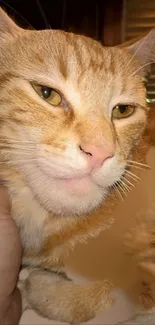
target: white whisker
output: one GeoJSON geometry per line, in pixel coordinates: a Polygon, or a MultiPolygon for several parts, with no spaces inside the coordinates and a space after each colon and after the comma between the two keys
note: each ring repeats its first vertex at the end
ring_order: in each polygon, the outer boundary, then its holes
{"type": "Polygon", "coordinates": [[[138,165],[128,164],[126,165],[132,168],[141,170],[146,171],[147,171],[149,170],[145,168],[147,167],[140,166],[138,165]]]}
{"type": "Polygon", "coordinates": [[[34,158],[32,159],[22,159],[8,160],[0,161],[0,164],[11,164],[12,165],[17,164],[22,162],[23,163],[30,163],[34,161],[36,161],[38,160],[34,158]]]}
{"type": "Polygon", "coordinates": [[[136,70],[130,75],[133,76],[138,72],[145,67],[150,65],[154,63],[155,63],[155,61],[151,61],[143,65],[136,70]]]}
{"type": "Polygon", "coordinates": [[[123,176],[122,177],[125,183],[126,182],[128,184],[129,184],[133,187],[135,188],[135,185],[133,184],[127,179],[125,178],[127,177],[123,176]]]}
{"type": "Polygon", "coordinates": [[[21,19],[27,23],[29,27],[30,27],[34,30],[36,29],[26,20],[27,19],[23,17],[22,14],[17,11],[9,4],[5,1],[3,0],[3,3],[7,6],[12,10],[14,11],[12,12],[15,12],[21,19]]]}
{"type": "Polygon", "coordinates": [[[125,196],[127,196],[128,192],[127,194],[127,191],[122,183],[121,179],[118,184],[119,188],[121,189],[125,196]]]}
{"type": "MultiPolygon", "coordinates": [[[[20,155],[18,154],[25,155],[31,157],[31,154],[28,152],[24,152],[20,150],[22,149],[16,149],[14,150],[10,149],[12,150],[4,149],[4,152],[5,154],[8,153],[11,155],[14,154],[12,155],[16,154],[20,155]]],[[[2,153],[2,150],[1,151],[2,153]]]]}
{"type": "Polygon", "coordinates": [[[119,198],[123,201],[124,201],[123,197],[120,192],[119,189],[115,183],[113,186],[113,187],[117,194],[119,198]]]}
{"type": "Polygon", "coordinates": [[[131,188],[121,179],[120,178],[120,182],[126,191],[129,192],[131,191],[131,188]]]}
{"type": "Polygon", "coordinates": [[[140,162],[129,160],[126,161],[132,164],[143,166],[147,168],[150,168],[150,166],[146,164],[140,162]]]}
{"type": "Polygon", "coordinates": [[[154,28],[144,37],[143,41],[141,41],[139,46],[136,51],[135,51],[133,55],[129,61],[125,68],[127,68],[133,60],[133,59],[144,44],[147,39],[151,34],[154,30],[154,28]]]}
{"type": "Polygon", "coordinates": [[[1,145],[0,143],[0,148],[1,152],[2,150],[6,151],[4,150],[9,150],[10,148],[10,151],[14,151],[14,149],[16,149],[22,152],[23,150],[24,152],[24,150],[28,152],[29,151],[33,152],[35,148],[34,146],[34,148],[30,148],[16,145],[10,145],[12,146],[8,145],[4,145],[6,144],[1,145]]]}
{"type": "Polygon", "coordinates": [[[0,135],[0,141],[7,141],[8,142],[9,141],[11,143],[29,143],[27,144],[31,143],[34,144],[34,142],[30,140],[22,140],[24,139],[20,140],[15,138],[7,137],[2,137],[4,136],[1,137],[0,135]]]}
{"type": "Polygon", "coordinates": [[[116,191],[118,195],[124,203],[124,199],[120,191],[119,190],[120,186],[119,188],[119,184],[117,188],[117,185],[114,184],[115,186],[116,191]]]}
{"type": "Polygon", "coordinates": [[[126,170],[126,172],[127,176],[135,180],[139,181],[142,179],[140,177],[128,170],[126,170]]]}

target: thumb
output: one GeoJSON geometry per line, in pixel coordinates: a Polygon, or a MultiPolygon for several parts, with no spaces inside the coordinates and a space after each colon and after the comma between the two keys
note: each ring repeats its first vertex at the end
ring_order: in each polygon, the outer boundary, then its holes
{"type": "Polygon", "coordinates": [[[11,203],[9,197],[9,195],[7,189],[3,186],[0,185],[0,219],[11,219],[11,215],[10,210],[11,212],[11,203]]]}
{"type": "Polygon", "coordinates": [[[18,230],[10,212],[11,204],[10,206],[9,196],[6,188],[0,186],[0,277],[1,281],[0,286],[0,305],[1,303],[1,298],[10,295],[13,291],[15,287],[17,279],[21,261],[21,245],[18,230]]]}

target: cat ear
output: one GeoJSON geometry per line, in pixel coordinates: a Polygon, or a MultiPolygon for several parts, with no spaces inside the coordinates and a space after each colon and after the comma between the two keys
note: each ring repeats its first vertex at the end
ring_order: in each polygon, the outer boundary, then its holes
{"type": "Polygon", "coordinates": [[[21,28],[17,26],[14,22],[2,9],[1,7],[0,10],[0,36],[1,36],[6,33],[9,34],[14,35],[20,32],[18,31],[21,31],[21,28]]]}
{"type": "Polygon", "coordinates": [[[152,29],[147,35],[140,39],[140,38],[133,42],[132,40],[132,44],[127,46],[130,52],[132,52],[134,57],[137,57],[138,61],[139,61],[140,65],[139,73],[144,76],[148,74],[150,71],[151,67],[151,63],[155,62],[155,29],[152,29]]]}

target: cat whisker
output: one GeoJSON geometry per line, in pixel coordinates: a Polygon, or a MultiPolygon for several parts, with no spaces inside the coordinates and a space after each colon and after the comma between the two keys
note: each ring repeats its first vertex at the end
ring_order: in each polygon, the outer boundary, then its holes
{"type": "MultiPolygon", "coordinates": [[[[31,141],[27,140],[20,140],[12,138],[4,137],[0,137],[0,143],[1,143],[5,145],[9,145],[16,144],[23,145],[23,144],[27,146],[35,147],[37,144],[41,144],[39,142],[35,142],[30,140],[31,141]]],[[[76,147],[70,144],[67,144],[67,147],[70,149],[74,149],[75,151],[77,150],[76,147]]],[[[46,146],[46,141],[45,144],[46,146]]],[[[52,148],[52,143],[51,146],[52,148]]],[[[71,154],[72,156],[72,153],[71,154]]]]}
{"type": "Polygon", "coordinates": [[[8,160],[0,161],[0,164],[4,165],[2,164],[8,164],[9,166],[9,164],[13,165],[11,164],[22,163],[20,162],[25,163],[30,163],[34,161],[37,161],[37,159],[33,159],[35,158],[31,159],[24,159],[12,160],[8,160]]]}
{"type": "Polygon", "coordinates": [[[135,185],[128,180],[125,176],[122,176],[122,177],[124,181],[125,182],[135,188],[135,185]]]}
{"type": "Polygon", "coordinates": [[[131,192],[131,187],[130,187],[126,184],[124,180],[123,181],[121,177],[120,182],[125,190],[128,192],[131,192]]]}
{"type": "Polygon", "coordinates": [[[124,201],[124,199],[119,190],[119,189],[115,183],[113,186],[113,187],[117,194],[119,198],[123,201],[124,201]]]}
{"type": "Polygon", "coordinates": [[[124,186],[122,186],[122,185],[119,181],[119,187],[121,191],[122,191],[125,196],[129,195],[128,194],[127,192],[124,188],[124,186]]]}
{"type": "Polygon", "coordinates": [[[22,147],[20,146],[25,146],[27,148],[31,148],[35,147],[35,144],[31,143],[20,142],[10,141],[6,141],[5,143],[5,140],[0,139],[0,146],[4,145],[5,146],[10,146],[10,147],[14,145],[18,146],[22,147]]]}
{"type": "MultiPolygon", "coordinates": [[[[14,154],[14,149],[17,149],[20,154],[20,150],[22,155],[23,151],[30,152],[38,151],[34,143],[29,145],[29,144],[25,146],[21,141],[21,144],[17,143],[18,144],[11,142],[13,143],[0,143],[0,148],[1,150],[7,152],[10,148],[10,152],[13,152],[14,154]]],[[[51,147],[51,151],[49,151],[49,155],[50,154],[56,157],[63,157],[63,152],[52,152],[52,145],[51,147]]],[[[74,152],[69,153],[66,155],[65,153],[65,159],[66,161],[70,161],[73,158],[74,152]]],[[[76,153],[78,154],[77,151],[76,153]]]]}
{"type": "MultiPolygon", "coordinates": [[[[54,167],[55,169],[55,165],[59,167],[64,168],[64,162],[62,161],[63,162],[57,161],[56,162],[56,163],[51,161],[50,163],[47,159],[45,162],[44,160],[44,167],[45,165],[48,169],[48,166],[50,168],[54,167]]],[[[70,165],[66,165],[67,171],[69,170],[72,171],[70,170],[75,170],[74,167],[73,167],[70,165]]],[[[71,161],[69,160],[68,160],[69,162],[71,161]]],[[[66,159],[65,160],[66,162],[66,159]]]]}
{"type": "MultiPolygon", "coordinates": [[[[7,158],[2,161],[2,164],[7,163],[13,164],[18,163],[31,163],[37,161],[38,163],[38,158],[36,158],[32,156],[28,153],[27,152],[23,152],[21,153],[21,152],[17,150],[12,152],[12,149],[11,151],[7,150],[5,150],[6,155],[7,153],[10,154],[11,158],[7,158]],[[11,154],[13,153],[15,155],[15,154],[19,155],[21,154],[21,159],[19,156],[18,160],[16,157],[13,158],[11,154]],[[24,157],[24,159],[22,159],[23,155],[24,157]]],[[[48,168],[52,168],[54,166],[55,168],[55,162],[53,165],[53,162],[45,161],[44,163],[47,167],[48,168]]],[[[56,164],[59,167],[63,167],[63,161],[61,162],[57,161],[56,164]]],[[[71,166],[70,167],[69,165],[70,169],[72,169],[71,166]]],[[[70,161],[70,159],[67,160],[70,161]]],[[[55,156],[56,158],[56,155],[55,156]]],[[[66,162],[66,159],[65,160],[66,162]]]]}
{"type": "Polygon", "coordinates": [[[47,29],[51,27],[50,26],[49,24],[46,16],[42,6],[39,0],[36,0],[37,5],[39,10],[44,22],[47,29]]]}
{"type": "Polygon", "coordinates": [[[28,152],[29,150],[29,152],[33,152],[35,150],[35,146],[34,148],[25,147],[16,145],[11,145],[1,144],[0,142],[0,148],[1,152],[2,150],[6,151],[4,150],[9,150],[11,152],[15,150],[13,149],[16,149],[22,153],[24,150],[28,152]]]}
{"type": "Polygon", "coordinates": [[[28,149],[32,149],[36,147],[36,146],[35,144],[20,142],[22,143],[18,142],[15,142],[11,141],[13,142],[8,141],[10,142],[6,141],[8,142],[2,141],[0,139],[0,147],[8,147],[12,148],[14,147],[25,148],[26,150],[28,149]]]}
{"type": "Polygon", "coordinates": [[[11,6],[6,2],[3,0],[3,3],[17,14],[21,19],[27,23],[29,27],[31,27],[34,31],[35,29],[22,15],[11,6]]]}
{"type": "Polygon", "coordinates": [[[126,172],[127,176],[134,180],[138,182],[139,180],[140,182],[141,178],[132,172],[126,169],[125,174],[126,172]]]}
{"type": "Polygon", "coordinates": [[[129,163],[142,166],[148,168],[150,168],[150,166],[146,164],[140,162],[129,160],[127,160],[127,163],[129,163]]]}
{"type": "Polygon", "coordinates": [[[151,34],[154,30],[155,28],[154,28],[152,29],[151,29],[149,33],[145,36],[142,42],[140,42],[140,44],[136,51],[135,51],[133,55],[126,66],[126,69],[128,67],[133,60],[136,55],[141,48],[144,44],[147,39],[151,34]]]}
{"type": "Polygon", "coordinates": [[[141,181],[137,179],[130,175],[126,174],[125,173],[126,180],[136,182],[137,183],[141,181]]]}
{"type": "Polygon", "coordinates": [[[145,67],[150,65],[154,63],[155,63],[155,61],[151,61],[143,65],[136,70],[130,75],[133,76],[138,72],[145,67]]]}
{"type": "Polygon", "coordinates": [[[23,140],[25,139],[20,140],[17,138],[11,137],[5,136],[7,137],[3,136],[0,136],[0,142],[2,140],[13,141],[14,142],[15,141],[21,143],[25,142],[26,143],[35,143],[31,140],[23,140]]]}
{"type": "Polygon", "coordinates": [[[4,150],[4,154],[7,153],[9,153],[11,155],[12,154],[16,154],[21,155],[19,154],[24,155],[31,157],[32,157],[30,153],[23,150],[22,152],[22,150],[17,148],[13,149],[11,147],[11,150],[8,150],[8,147],[6,150],[5,148],[2,150],[1,148],[1,152],[4,150]]]}
{"type": "MultiPolygon", "coordinates": [[[[14,155],[19,155],[23,156],[23,155],[27,157],[31,157],[28,159],[32,161],[33,158],[32,153],[33,155],[35,154],[34,150],[28,150],[24,148],[15,148],[17,147],[13,148],[11,147],[9,151],[9,147],[7,148],[1,148],[1,152],[5,153],[3,154],[9,154],[12,158],[12,154],[14,158],[14,155]]],[[[54,153],[54,157],[57,158],[63,158],[62,154],[54,153]]],[[[65,156],[64,160],[65,162],[69,162],[71,161],[71,157],[67,157],[65,156]]],[[[62,162],[58,161],[57,160],[56,165],[61,167],[63,164],[63,160],[62,162]]],[[[47,161],[46,160],[46,165],[51,168],[52,164],[51,162],[51,164],[47,161]]],[[[52,156],[52,153],[51,154],[52,156]]],[[[15,159],[16,161],[16,158],[15,159]]]]}
{"type": "Polygon", "coordinates": [[[125,196],[127,196],[128,193],[127,192],[124,186],[121,181],[121,179],[117,184],[118,186],[125,196]]]}
{"type": "Polygon", "coordinates": [[[23,143],[11,142],[0,141],[0,145],[1,147],[4,146],[12,147],[15,146],[17,147],[18,145],[19,148],[24,147],[27,149],[35,148],[37,146],[33,144],[29,144],[25,143],[27,144],[23,143]]]}
{"type": "Polygon", "coordinates": [[[134,168],[139,170],[148,171],[148,169],[146,169],[146,167],[135,165],[131,164],[127,164],[128,167],[134,168]]]}

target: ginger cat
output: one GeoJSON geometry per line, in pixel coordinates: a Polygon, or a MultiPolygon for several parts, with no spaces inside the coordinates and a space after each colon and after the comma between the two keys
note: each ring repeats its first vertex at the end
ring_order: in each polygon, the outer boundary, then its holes
{"type": "Polygon", "coordinates": [[[154,59],[155,30],[144,39],[126,48],[117,47],[113,48],[103,47],[95,41],[86,37],[55,30],[34,31],[21,29],[0,9],[0,61],[1,65],[0,74],[0,132],[1,156],[0,175],[9,190],[12,201],[12,213],[20,232],[23,248],[22,268],[26,267],[29,273],[27,280],[19,285],[23,293],[23,308],[32,308],[45,317],[70,323],[78,323],[86,321],[94,317],[96,313],[109,305],[112,301],[109,295],[110,287],[108,281],[91,283],[84,285],[76,285],[65,276],[64,267],[65,257],[78,241],[86,240],[90,236],[96,236],[104,227],[104,220],[110,216],[112,210],[117,202],[117,194],[121,195],[121,180],[127,184],[133,177],[132,170],[133,158],[142,159],[144,146],[142,141],[142,137],[147,121],[146,91],[142,80],[150,62],[154,59]]]}

